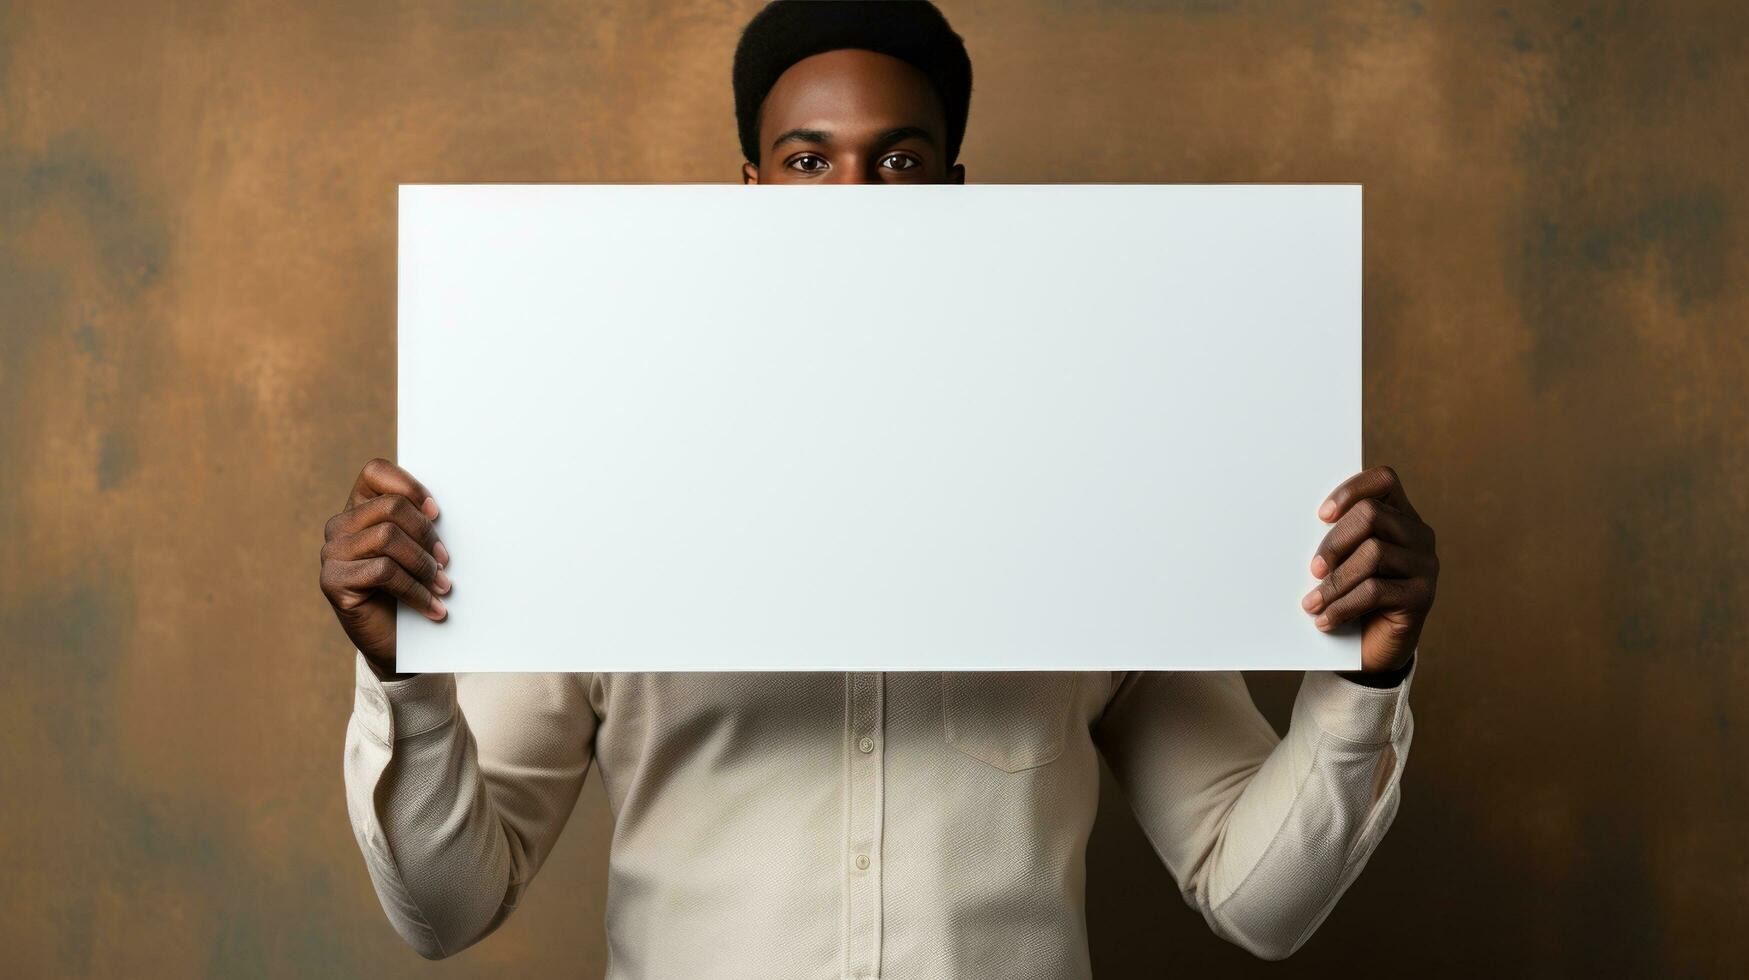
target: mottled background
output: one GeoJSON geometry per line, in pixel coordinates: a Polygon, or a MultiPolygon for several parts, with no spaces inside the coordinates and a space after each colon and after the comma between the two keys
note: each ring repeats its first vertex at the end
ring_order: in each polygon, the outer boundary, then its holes
{"type": "MultiPolygon", "coordinates": [[[[978,73],[964,160],[974,180],[1359,181],[1366,185],[1366,462],[1395,464],[1440,537],[1445,570],[1414,699],[1419,728],[1397,826],[1347,899],[1294,961],[1266,966],[1211,938],[1159,868],[1120,802],[1110,797],[1091,851],[1090,927],[1100,975],[1351,975],[1400,965],[1421,976],[1722,974],[1749,961],[1749,581],[1741,573],[1749,537],[1749,178],[1749,16],[1739,2],[1589,3],[947,0],[978,73]]],[[[395,185],[430,180],[736,180],[728,59],[753,2],[26,2],[0,3],[0,635],[5,655],[0,767],[0,973],[12,976],[483,976],[599,974],[607,810],[594,777],[553,860],[503,932],[455,959],[430,965],[406,950],[382,917],[346,825],[339,764],[352,661],[315,584],[320,531],[362,460],[394,449],[395,185]]],[[[1297,679],[1258,676],[1259,697],[1279,719],[1297,679]]]]}

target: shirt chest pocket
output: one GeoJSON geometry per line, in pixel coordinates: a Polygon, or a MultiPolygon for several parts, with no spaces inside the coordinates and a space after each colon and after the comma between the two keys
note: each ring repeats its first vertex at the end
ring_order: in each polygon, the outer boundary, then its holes
{"type": "Polygon", "coordinates": [[[1018,772],[1047,765],[1061,756],[1067,744],[1079,679],[1076,672],[949,672],[941,674],[944,739],[960,752],[1005,772],[1018,772]]]}

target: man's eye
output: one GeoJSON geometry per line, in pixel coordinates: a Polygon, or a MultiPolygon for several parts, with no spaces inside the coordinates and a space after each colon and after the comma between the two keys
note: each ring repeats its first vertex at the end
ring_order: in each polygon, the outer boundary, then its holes
{"type": "Polygon", "coordinates": [[[920,162],[910,154],[898,153],[888,155],[882,159],[881,164],[885,168],[895,170],[908,170],[920,166],[920,162]]]}
{"type": "Polygon", "coordinates": [[[824,159],[814,154],[802,154],[790,160],[788,165],[792,168],[803,172],[812,173],[827,169],[828,164],[824,159]]]}

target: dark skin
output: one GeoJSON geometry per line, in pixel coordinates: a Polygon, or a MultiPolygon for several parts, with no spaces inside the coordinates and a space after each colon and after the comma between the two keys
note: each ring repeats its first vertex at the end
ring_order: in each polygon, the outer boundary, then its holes
{"type": "MultiPolygon", "coordinates": [[[[767,96],[760,117],[760,160],[742,165],[743,183],[964,183],[964,167],[945,158],[945,116],[938,97],[924,74],[899,59],[863,50],[840,50],[809,57],[786,70],[767,96]]],[[[1433,530],[1417,514],[1395,470],[1378,465],[1344,480],[1319,506],[1318,517],[1331,526],[1310,561],[1310,574],[1319,580],[1300,605],[1319,630],[1356,629],[1361,637],[1363,672],[1344,675],[1366,684],[1395,683],[1410,660],[1433,602],[1439,568],[1433,530]]],[[[375,458],[363,467],[341,512],[326,523],[320,584],[350,640],[386,677],[395,675],[395,606],[402,602],[436,622],[448,616],[441,597],[450,593],[449,554],[437,535],[438,504],[414,476],[387,460],[375,458]]]]}

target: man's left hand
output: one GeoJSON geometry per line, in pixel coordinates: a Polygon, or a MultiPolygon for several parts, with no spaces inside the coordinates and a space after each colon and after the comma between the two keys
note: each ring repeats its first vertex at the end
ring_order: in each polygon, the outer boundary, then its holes
{"type": "Polygon", "coordinates": [[[1340,484],[1321,505],[1319,517],[1332,525],[1311,561],[1311,573],[1322,580],[1301,602],[1320,630],[1328,631],[1353,620],[1361,627],[1363,672],[1387,673],[1402,667],[1415,650],[1424,622],[1434,601],[1439,564],[1435,551],[1435,534],[1414,509],[1395,470],[1387,465],[1364,470],[1340,484]]]}

